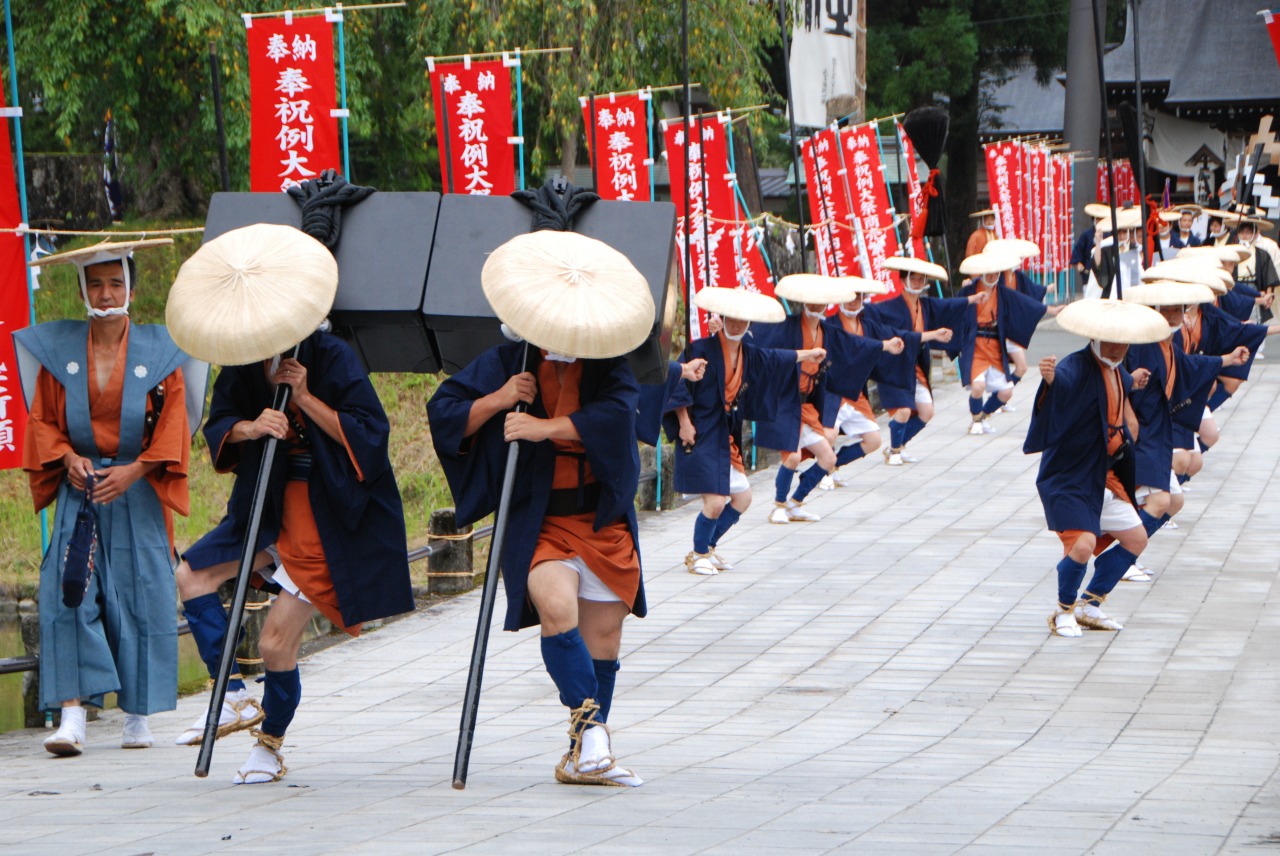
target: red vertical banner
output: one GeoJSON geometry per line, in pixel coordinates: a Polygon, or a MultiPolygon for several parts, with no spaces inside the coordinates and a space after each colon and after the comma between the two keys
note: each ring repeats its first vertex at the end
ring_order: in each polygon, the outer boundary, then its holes
{"type": "Polygon", "coordinates": [[[436,64],[432,63],[429,74],[444,192],[474,195],[508,195],[516,189],[515,147],[510,66],[500,60],[436,64]]]}
{"type": "Polygon", "coordinates": [[[595,190],[604,200],[650,201],[650,171],[652,163],[648,132],[648,92],[622,95],[613,94],[578,98],[582,106],[586,141],[591,161],[595,190]],[[593,104],[595,113],[594,122],[591,115],[593,104]],[[602,154],[597,157],[597,148],[602,154]]]}
{"type": "Polygon", "coordinates": [[[333,115],[337,107],[332,26],[324,16],[292,16],[277,18],[246,19],[251,96],[251,191],[256,192],[277,192],[319,175],[324,168],[342,170],[340,138],[337,118],[333,115]]]}
{"type": "MultiPolygon", "coordinates": [[[[684,284],[690,298],[704,287],[742,287],[772,295],[773,284],[759,245],[760,233],[757,227],[741,219],[728,160],[727,121],[721,117],[700,117],[690,121],[689,129],[695,140],[688,146],[689,180],[689,224],[684,223],[684,180],[679,176],[685,157],[684,122],[679,120],[662,123],[670,176],[672,201],[680,215],[676,234],[677,249],[681,254],[680,272],[684,276],[683,253],[689,253],[693,282],[684,284]]],[[[699,311],[694,321],[694,337],[706,336],[707,313],[699,311]]]]}
{"type": "Polygon", "coordinates": [[[1018,153],[1015,141],[1000,142],[984,145],[987,168],[990,204],[996,211],[998,230],[1003,238],[1017,237],[1018,222],[1017,213],[1022,207],[1021,190],[1017,165],[1018,153]]]}
{"type": "MultiPolygon", "coordinates": [[[[29,325],[30,317],[28,279],[23,236],[12,232],[0,233],[0,317],[0,470],[22,466],[22,444],[25,433],[27,413],[20,387],[12,333],[29,325]]],[[[9,122],[0,117],[0,228],[16,229],[22,221],[21,211],[10,145],[9,122]]],[[[0,110],[4,107],[3,85],[0,85],[0,110]]]]}
{"type": "Polygon", "coordinates": [[[927,260],[928,256],[923,237],[924,219],[926,215],[923,189],[917,171],[914,145],[901,123],[894,121],[899,140],[905,172],[908,195],[909,233],[911,237],[910,252],[913,257],[927,260]]]}
{"type": "Polygon", "coordinates": [[[816,133],[801,143],[800,147],[805,173],[810,221],[810,232],[814,242],[819,272],[826,276],[857,275],[861,273],[855,236],[852,226],[852,201],[848,183],[838,150],[839,141],[834,130],[826,129],[816,133]]]}
{"type": "Polygon", "coordinates": [[[1028,229],[1026,237],[1037,245],[1041,251],[1041,259],[1029,260],[1025,266],[1034,270],[1040,265],[1046,253],[1047,239],[1047,212],[1048,200],[1045,188],[1045,175],[1046,153],[1042,146],[1026,145],[1030,196],[1028,229]]]}
{"type": "Polygon", "coordinates": [[[897,255],[899,250],[887,185],[879,152],[878,131],[875,124],[856,127],[845,127],[840,133],[844,165],[852,192],[852,208],[861,230],[871,277],[884,283],[889,292],[877,299],[887,299],[897,293],[897,280],[883,264],[887,257],[897,255]]]}
{"type": "Polygon", "coordinates": [[[1263,15],[1278,63],[1280,63],[1280,18],[1277,18],[1274,11],[1269,10],[1259,13],[1263,15]]]}
{"type": "MultiPolygon", "coordinates": [[[[1135,177],[1130,162],[1126,159],[1114,160],[1114,177],[1117,195],[1116,204],[1118,208],[1131,206],[1136,204],[1139,196],[1135,177]]],[[[1097,198],[1100,203],[1106,204],[1110,202],[1110,195],[1106,165],[1105,161],[1099,160],[1097,175],[1097,198]]]]}

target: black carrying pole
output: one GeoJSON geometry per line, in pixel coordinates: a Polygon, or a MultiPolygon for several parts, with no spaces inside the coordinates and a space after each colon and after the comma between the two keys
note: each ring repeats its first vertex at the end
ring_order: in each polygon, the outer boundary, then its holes
{"type": "MultiPolygon", "coordinates": [[[[247,528],[242,544],[240,563],[225,637],[207,713],[204,733],[194,774],[202,779],[208,775],[222,707],[231,673],[235,664],[235,652],[238,645],[249,584],[252,574],[263,509],[278,442],[276,437],[268,437],[265,442],[254,491],[247,528]]],[[[275,389],[272,408],[283,413],[286,409],[292,390],[288,384],[278,384],[275,389]]],[[[296,345],[289,354],[296,358],[297,349],[296,345]]]]}
{"type": "Polygon", "coordinates": [[[589,149],[593,190],[599,193],[599,175],[598,164],[599,152],[597,146],[597,116],[595,102],[595,94],[590,94],[589,99],[589,119],[591,123],[589,149]]]}
{"type": "Polygon", "coordinates": [[[445,154],[445,173],[442,177],[445,181],[444,193],[454,193],[453,168],[451,132],[447,107],[447,92],[445,88],[445,76],[440,74],[440,96],[441,126],[443,130],[445,154]]]}
{"type": "MultiPolygon", "coordinates": [[[[454,766],[452,787],[459,791],[466,787],[469,760],[474,737],[488,641],[496,599],[501,557],[505,542],[510,502],[518,460],[519,442],[510,442],[508,448],[505,469],[486,568],[486,573],[463,705],[454,766]]],[[[526,371],[528,366],[529,345],[526,341],[522,354],[520,372],[526,371]]],[[[521,403],[517,405],[516,412],[523,412],[525,406],[521,403]]]]}
{"type": "Polygon", "coordinates": [[[209,58],[215,117],[219,149],[219,159],[221,186],[223,192],[230,192],[230,184],[226,137],[225,132],[220,73],[220,65],[214,44],[211,40],[209,44],[209,58]]]}
{"type": "MultiPolygon", "coordinates": [[[[1133,30],[1134,46],[1135,102],[1136,107],[1137,141],[1136,151],[1130,155],[1135,167],[1135,172],[1139,193],[1139,207],[1145,223],[1147,209],[1146,176],[1146,163],[1143,149],[1145,133],[1145,125],[1142,96],[1142,82],[1140,58],[1140,45],[1139,0],[1130,0],[1133,30]]],[[[1144,267],[1150,260],[1147,255],[1145,239],[1146,231],[1144,227],[1143,233],[1144,237],[1140,244],[1144,267]]],[[[1154,243],[1163,261],[1163,253],[1158,235],[1154,243]]]]}
{"type": "MultiPolygon", "coordinates": [[[[1091,0],[1099,79],[1102,129],[1107,165],[1109,205],[1111,217],[1111,232],[1112,242],[1109,253],[1112,259],[1111,272],[1114,282],[1114,298],[1119,299],[1123,298],[1120,271],[1120,260],[1118,234],[1119,228],[1116,203],[1116,190],[1111,140],[1111,133],[1105,71],[1103,22],[1104,16],[1098,7],[1103,0],[1091,0]]],[[[1112,284],[1108,282],[1105,286],[1104,296],[1111,296],[1112,284]]]]}
{"type": "Polygon", "coordinates": [[[800,262],[801,272],[807,272],[807,264],[805,252],[805,219],[801,193],[803,178],[800,165],[799,152],[799,144],[794,115],[794,103],[792,82],[789,63],[789,44],[787,40],[786,12],[787,0],[778,0],[780,32],[787,92],[787,105],[792,165],[794,176],[794,195],[797,211],[800,245],[800,262]]]}

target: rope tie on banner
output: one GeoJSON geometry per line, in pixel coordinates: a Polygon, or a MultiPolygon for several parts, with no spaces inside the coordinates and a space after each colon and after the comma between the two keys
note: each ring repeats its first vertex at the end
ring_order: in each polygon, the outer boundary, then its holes
{"type": "Polygon", "coordinates": [[[196,234],[205,232],[205,227],[194,227],[167,229],[155,229],[136,231],[112,230],[69,230],[34,228],[24,225],[13,228],[0,228],[0,233],[67,236],[143,236],[178,234],[196,234]]]}
{"type": "Polygon", "coordinates": [[[433,540],[454,541],[459,542],[471,540],[475,539],[475,530],[466,533],[452,534],[429,534],[428,541],[433,540]]]}

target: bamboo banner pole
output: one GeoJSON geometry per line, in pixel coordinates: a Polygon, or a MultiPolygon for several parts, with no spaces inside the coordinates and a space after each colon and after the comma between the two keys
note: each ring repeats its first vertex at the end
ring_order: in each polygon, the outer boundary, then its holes
{"type": "Polygon", "coordinates": [[[339,78],[339,112],[342,147],[343,175],[348,181],[352,180],[350,169],[349,150],[347,94],[347,82],[345,60],[345,32],[343,14],[344,8],[340,2],[335,8],[335,12],[331,17],[326,9],[326,18],[334,24],[337,31],[339,78]]]}
{"type": "MultiPolygon", "coordinates": [[[[252,19],[291,16],[302,16],[324,14],[334,9],[336,7],[316,7],[311,9],[299,10],[284,10],[242,14],[241,18],[252,19]]],[[[390,8],[403,8],[408,5],[404,0],[397,2],[387,2],[344,6],[338,3],[336,8],[343,11],[359,11],[390,8]]]]}
{"type": "Polygon", "coordinates": [[[438,56],[425,56],[425,61],[429,64],[459,60],[463,60],[469,58],[473,60],[482,59],[492,59],[503,58],[509,55],[516,55],[521,56],[568,53],[574,49],[570,47],[557,47],[555,48],[517,48],[504,51],[491,51],[438,56]]]}

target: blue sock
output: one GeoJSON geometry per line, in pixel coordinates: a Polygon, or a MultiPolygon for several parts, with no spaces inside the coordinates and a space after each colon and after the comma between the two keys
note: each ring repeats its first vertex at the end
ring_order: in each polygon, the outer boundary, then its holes
{"type": "Polygon", "coordinates": [[[597,718],[602,723],[607,722],[616,683],[616,675],[620,668],[620,660],[606,660],[592,659],[597,686],[597,692],[596,701],[600,708],[597,718]]]}
{"type": "Polygon", "coordinates": [[[709,545],[718,524],[716,519],[709,518],[700,512],[695,521],[693,533],[693,548],[695,553],[706,554],[709,550],[709,545]]]}
{"type": "Polygon", "coordinates": [[[1064,556],[1057,566],[1058,578],[1058,596],[1059,604],[1065,606],[1072,606],[1077,600],[1079,589],[1084,577],[1087,565],[1075,561],[1068,556],[1064,556]]]}
{"type": "Polygon", "coordinates": [[[577,627],[563,633],[541,637],[541,650],[545,666],[558,690],[561,702],[571,709],[577,709],[588,697],[595,700],[598,690],[592,659],[577,627]]]}
{"type": "Polygon", "coordinates": [[[779,503],[785,502],[789,496],[795,471],[784,466],[780,465],[775,480],[775,500],[779,503]]]}
{"type": "Polygon", "coordinates": [[[1207,444],[1201,438],[1197,437],[1196,440],[1200,451],[1202,455],[1208,451],[1212,448],[1207,444]]]}
{"type": "Polygon", "coordinates": [[[741,516],[741,512],[736,509],[731,505],[726,505],[720,516],[716,521],[717,525],[710,539],[710,546],[714,548],[720,539],[733,525],[737,523],[741,516]]]}
{"type": "Polygon", "coordinates": [[[1170,517],[1168,514],[1163,515],[1158,519],[1149,514],[1144,509],[1139,509],[1138,514],[1149,539],[1170,517]]]}
{"type": "Polygon", "coordinates": [[[1185,473],[1181,474],[1176,474],[1176,478],[1180,486],[1181,485],[1185,484],[1191,479],[1190,475],[1185,473]]]}
{"type": "Polygon", "coordinates": [[[903,440],[903,445],[910,442],[925,427],[927,423],[917,415],[913,414],[911,418],[905,423],[906,430],[903,440]]]}
{"type": "Polygon", "coordinates": [[[989,415],[995,413],[1004,403],[996,394],[992,394],[987,399],[985,403],[982,407],[982,413],[989,415]]]}
{"type": "Polygon", "coordinates": [[[1007,376],[1012,384],[1016,386],[1019,383],[1023,376],[1011,372],[1007,374],[1007,376]]]}
{"type": "Polygon", "coordinates": [[[971,415],[976,416],[980,415],[983,409],[982,404],[982,399],[979,397],[974,397],[971,395],[968,399],[969,408],[971,415]]]}
{"type": "Polygon", "coordinates": [[[830,473],[815,464],[800,476],[799,482],[792,498],[797,502],[802,502],[824,477],[830,473]]]}
{"type": "Polygon", "coordinates": [[[291,671],[266,671],[262,704],[265,715],[261,730],[266,734],[277,737],[283,737],[294,716],[301,699],[300,673],[296,665],[291,671]]]}
{"type": "Polygon", "coordinates": [[[909,423],[891,420],[889,424],[890,444],[891,451],[900,449],[905,445],[907,429],[909,423]]]}
{"type": "Polygon", "coordinates": [[[1087,594],[1104,596],[1110,593],[1131,565],[1136,561],[1137,557],[1117,544],[1101,554],[1095,559],[1093,576],[1090,581],[1087,590],[1087,594]]]}
{"type": "MultiPolygon", "coordinates": [[[[211,678],[216,678],[228,623],[227,614],[216,592],[183,601],[183,612],[201,658],[207,668],[211,678]]],[[[245,689],[244,681],[237,671],[228,682],[228,691],[235,692],[245,689]]]]}
{"type": "Polygon", "coordinates": [[[1231,395],[1223,384],[1219,383],[1215,390],[1210,396],[1208,400],[1208,406],[1211,411],[1216,411],[1231,395]]]}
{"type": "Polygon", "coordinates": [[[846,446],[837,451],[836,466],[839,467],[852,462],[865,456],[866,453],[860,441],[846,446]]]}

